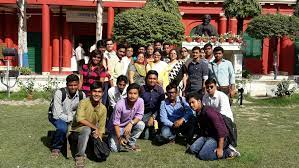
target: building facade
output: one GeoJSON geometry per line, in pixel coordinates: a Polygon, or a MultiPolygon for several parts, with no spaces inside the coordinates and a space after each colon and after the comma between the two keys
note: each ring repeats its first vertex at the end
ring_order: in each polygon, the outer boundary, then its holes
{"type": "MultiPolygon", "coordinates": [[[[96,20],[95,16],[96,10],[96,0],[27,0],[27,30],[28,52],[29,67],[36,73],[50,74],[66,73],[70,72],[71,60],[73,53],[73,49],[76,48],[79,42],[83,43],[85,51],[89,52],[89,47],[95,42],[96,26],[96,20]]],[[[248,39],[246,53],[244,59],[244,67],[253,73],[260,74],[269,74],[273,69],[273,53],[277,48],[279,71],[292,75],[299,73],[299,48],[299,43],[294,42],[287,38],[282,38],[277,45],[274,41],[267,39],[260,40],[256,39],[248,39]]],[[[229,31],[237,34],[238,23],[236,18],[229,18],[225,17],[222,7],[223,0],[177,0],[185,29],[185,34],[189,35],[192,29],[196,26],[202,23],[201,19],[203,15],[208,14],[212,16],[211,24],[215,27],[220,35],[229,31]]],[[[17,48],[18,42],[18,8],[16,4],[16,0],[0,0],[0,45],[8,47],[13,47],[17,48]]],[[[111,38],[113,29],[114,16],[123,11],[132,8],[141,8],[145,4],[145,0],[103,0],[103,38],[111,38]]],[[[261,13],[280,13],[292,16],[296,0],[259,0],[263,8],[261,13]]],[[[243,30],[245,30],[251,18],[246,18],[243,24],[243,30]]],[[[13,65],[17,65],[17,60],[13,60],[13,65]]],[[[4,66],[4,62],[0,60],[0,66],[4,66]]]]}

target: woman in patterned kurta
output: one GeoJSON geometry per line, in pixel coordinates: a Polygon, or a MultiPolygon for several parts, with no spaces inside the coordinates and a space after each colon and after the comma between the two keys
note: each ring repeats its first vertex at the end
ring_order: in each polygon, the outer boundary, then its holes
{"type": "Polygon", "coordinates": [[[106,64],[106,62],[103,58],[103,54],[102,52],[98,50],[95,50],[91,52],[90,57],[88,64],[85,64],[83,65],[81,70],[80,71],[80,87],[83,92],[88,96],[90,95],[90,86],[96,82],[104,82],[105,76],[106,78],[109,74],[106,71],[106,69],[104,65],[106,64]]]}

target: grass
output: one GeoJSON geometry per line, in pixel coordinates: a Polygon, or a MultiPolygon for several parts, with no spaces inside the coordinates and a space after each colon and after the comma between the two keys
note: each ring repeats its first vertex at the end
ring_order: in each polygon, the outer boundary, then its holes
{"type": "MultiPolygon", "coordinates": [[[[23,100],[27,98],[27,93],[24,91],[15,92],[11,92],[11,93],[10,97],[7,96],[7,92],[1,91],[0,94],[0,100],[23,100]]],[[[51,100],[52,96],[52,92],[41,91],[37,91],[33,93],[33,100],[38,99],[40,99],[51,100]]]]}
{"type": "MultiPolygon", "coordinates": [[[[239,107],[235,106],[233,110],[234,112],[239,131],[238,148],[242,156],[239,158],[231,160],[211,161],[201,161],[190,155],[184,153],[186,147],[176,144],[169,144],[161,146],[153,146],[149,141],[143,140],[138,140],[139,144],[142,148],[142,152],[136,153],[112,153],[106,162],[97,163],[87,160],[86,167],[90,168],[97,167],[111,167],[115,168],[120,167],[182,167],[239,167],[243,168],[262,167],[298,167],[299,161],[298,159],[299,155],[299,133],[298,129],[299,123],[299,119],[298,106],[281,106],[265,105],[256,103],[252,105],[247,104],[243,107],[239,107]]],[[[74,162],[72,159],[68,160],[63,157],[54,160],[50,158],[50,151],[44,144],[45,139],[48,130],[54,130],[53,126],[47,121],[47,104],[41,104],[33,106],[18,106],[0,105],[0,143],[0,167],[40,168],[61,167],[74,167],[74,162]]]]}

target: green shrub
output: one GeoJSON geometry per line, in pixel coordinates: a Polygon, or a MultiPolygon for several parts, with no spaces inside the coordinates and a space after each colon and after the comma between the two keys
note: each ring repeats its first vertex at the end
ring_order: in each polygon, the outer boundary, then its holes
{"type": "Polygon", "coordinates": [[[28,67],[17,67],[17,69],[20,73],[22,75],[31,75],[32,74],[32,70],[28,67]]]}
{"type": "Polygon", "coordinates": [[[281,82],[277,84],[277,89],[274,91],[276,96],[281,97],[287,96],[291,96],[294,92],[295,91],[295,87],[291,88],[290,87],[290,81],[288,80],[285,80],[281,81],[281,82]]]}

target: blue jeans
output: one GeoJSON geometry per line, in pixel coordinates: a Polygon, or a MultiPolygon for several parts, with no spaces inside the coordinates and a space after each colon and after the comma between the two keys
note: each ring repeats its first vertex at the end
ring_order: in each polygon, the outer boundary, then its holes
{"type": "Polygon", "coordinates": [[[56,130],[54,134],[54,136],[51,142],[51,148],[54,149],[58,149],[60,150],[62,148],[64,141],[65,140],[68,129],[68,123],[60,119],[54,119],[52,114],[49,114],[48,117],[49,121],[55,126],[56,130]]]}
{"type": "Polygon", "coordinates": [[[103,91],[102,102],[104,105],[108,105],[107,98],[108,100],[108,94],[109,84],[110,86],[109,82],[108,80],[108,82],[104,82],[103,85],[103,91]]]}
{"type": "MultiPolygon", "coordinates": [[[[217,142],[214,138],[210,137],[199,137],[190,147],[190,151],[196,155],[199,159],[204,160],[218,160],[218,158],[216,152],[217,147],[218,143],[217,142]]],[[[229,151],[228,151],[224,149],[223,152],[223,157],[220,159],[223,159],[229,157],[229,151]]]]}
{"type": "MultiPolygon", "coordinates": [[[[128,145],[131,146],[135,145],[137,140],[143,131],[145,127],[145,125],[143,121],[140,121],[132,127],[131,134],[128,140],[128,145]]],[[[109,139],[109,145],[112,152],[118,152],[120,148],[120,143],[119,145],[118,140],[115,133],[111,133],[108,139],[109,139]]],[[[124,128],[120,128],[120,135],[122,136],[124,132],[124,128]]]]}

